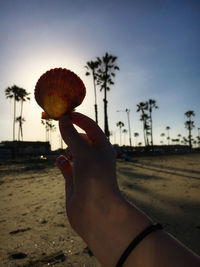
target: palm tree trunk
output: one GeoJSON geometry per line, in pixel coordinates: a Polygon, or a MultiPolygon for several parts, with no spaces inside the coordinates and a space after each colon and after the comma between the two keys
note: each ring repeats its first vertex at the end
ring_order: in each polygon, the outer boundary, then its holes
{"type": "MultiPolygon", "coordinates": [[[[24,122],[21,121],[20,125],[21,135],[21,141],[23,141],[23,136],[22,123],[24,122]]],[[[22,120],[22,116],[21,119],[22,120]]]]}
{"type": "Polygon", "coordinates": [[[107,105],[108,101],[104,98],[103,102],[104,100],[104,130],[105,134],[109,140],[109,135],[108,122],[107,109],[107,105]]]}
{"type": "Polygon", "coordinates": [[[121,139],[121,126],[120,128],[120,147],[122,142],[121,139]]]}
{"type": "Polygon", "coordinates": [[[23,100],[21,100],[21,113],[20,114],[21,118],[21,122],[20,126],[21,134],[22,142],[23,140],[23,133],[22,124],[22,120],[23,106],[23,100]]]}
{"type": "Polygon", "coordinates": [[[20,141],[20,121],[19,121],[18,134],[18,141],[20,141]]]}
{"type": "Polygon", "coordinates": [[[47,133],[47,139],[48,143],[50,140],[50,136],[49,132],[50,130],[48,128],[47,133]]]}
{"type": "Polygon", "coordinates": [[[151,127],[150,125],[151,129],[151,146],[153,146],[153,131],[152,118],[152,114],[150,111],[150,121],[151,127]]]}
{"type": "Polygon", "coordinates": [[[103,102],[104,100],[104,130],[105,134],[109,140],[109,134],[110,136],[109,132],[108,123],[107,108],[107,102],[108,104],[107,97],[107,84],[105,81],[104,93],[104,97],[103,102]]]}
{"type": "Polygon", "coordinates": [[[192,148],[191,135],[191,127],[189,125],[189,144],[190,150],[192,148]]]}
{"type": "Polygon", "coordinates": [[[146,122],[146,119],[145,121],[145,125],[146,139],[146,145],[149,146],[149,144],[148,131],[147,133],[148,129],[147,126],[148,126],[146,122]]]}
{"type": "Polygon", "coordinates": [[[147,144],[145,132],[145,121],[143,121],[143,129],[144,139],[145,147],[147,144]]]}
{"type": "Polygon", "coordinates": [[[94,105],[95,113],[95,120],[98,125],[98,117],[97,104],[94,105]]]}
{"type": "Polygon", "coordinates": [[[95,102],[94,106],[95,112],[95,120],[98,125],[98,116],[97,103],[97,99],[96,88],[94,72],[93,73],[93,80],[94,88],[95,102]]]}
{"type": "Polygon", "coordinates": [[[13,141],[15,141],[15,126],[16,112],[16,105],[15,94],[14,97],[14,113],[13,126],[13,141]]]}

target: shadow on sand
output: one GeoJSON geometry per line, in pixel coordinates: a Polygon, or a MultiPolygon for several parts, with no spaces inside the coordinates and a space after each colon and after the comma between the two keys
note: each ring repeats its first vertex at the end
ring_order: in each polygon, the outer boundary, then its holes
{"type": "MultiPolygon", "coordinates": [[[[127,167],[122,166],[118,167],[118,172],[120,179],[119,183],[123,193],[131,203],[133,203],[153,219],[153,221],[162,223],[165,227],[165,229],[198,254],[200,254],[200,247],[196,237],[200,234],[200,216],[198,212],[200,208],[200,201],[194,201],[188,196],[183,199],[177,188],[177,196],[172,198],[166,194],[166,187],[168,190],[167,183],[170,183],[170,177],[161,177],[162,174],[171,174],[186,178],[190,178],[198,179],[197,177],[193,177],[178,173],[165,170],[162,170],[163,166],[154,164],[155,168],[139,165],[141,164],[126,163],[127,167]],[[148,180],[151,184],[155,181],[156,185],[158,181],[161,186],[154,189],[148,185],[148,180]],[[146,170],[155,171],[154,175],[145,174],[146,170]],[[141,173],[137,170],[142,168],[141,173]],[[156,175],[160,173],[160,176],[156,175]],[[163,194],[164,190],[165,194],[163,194]]],[[[185,171],[182,168],[181,171],[185,171]]]]}

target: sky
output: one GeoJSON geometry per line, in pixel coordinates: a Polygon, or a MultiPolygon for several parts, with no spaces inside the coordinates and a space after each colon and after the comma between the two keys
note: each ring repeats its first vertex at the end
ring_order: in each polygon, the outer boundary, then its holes
{"type": "MultiPolygon", "coordinates": [[[[34,98],[34,91],[35,85],[40,76],[48,70],[58,67],[66,68],[76,73],[83,81],[86,87],[86,96],[83,102],[76,110],[94,119],[94,94],[92,77],[84,75],[86,62],[103,56],[107,52],[117,57],[116,63],[120,69],[116,74],[114,84],[108,94],[108,110],[109,130],[113,132],[111,142],[120,143],[119,132],[116,123],[121,120],[125,125],[124,129],[128,130],[127,115],[125,109],[130,109],[131,141],[135,146],[134,131],[139,133],[138,142],[144,143],[140,114],[136,112],[138,103],[150,99],[155,99],[159,109],[153,111],[153,121],[154,143],[159,144],[162,139],[160,135],[166,132],[166,125],[171,127],[170,134],[171,138],[177,138],[177,135],[188,136],[184,123],[186,119],[184,113],[189,110],[194,110],[195,114],[194,120],[195,126],[191,134],[196,138],[200,124],[200,2],[196,0],[119,0],[103,1],[89,0],[12,0],[0,1],[0,141],[12,140],[13,101],[5,98],[5,89],[15,84],[31,93],[31,101],[25,103],[23,116],[26,120],[23,125],[24,141],[45,141],[45,130],[40,118],[42,110],[37,104],[34,98]]],[[[103,93],[98,89],[97,96],[99,116],[99,125],[103,130],[104,124],[103,101],[103,93]]],[[[58,129],[52,135],[52,150],[60,147],[60,137],[58,129]]],[[[128,135],[122,137],[122,144],[128,144],[128,135]]],[[[21,106],[17,105],[17,115],[20,111],[21,106]]]]}

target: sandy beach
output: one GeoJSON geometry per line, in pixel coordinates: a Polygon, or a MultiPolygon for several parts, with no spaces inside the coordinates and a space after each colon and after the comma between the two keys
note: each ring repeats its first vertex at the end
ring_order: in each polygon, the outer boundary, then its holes
{"type": "MultiPolygon", "coordinates": [[[[56,266],[91,267],[100,265],[88,249],[86,244],[82,240],[73,230],[70,226],[65,213],[64,180],[55,165],[54,160],[33,161],[23,161],[15,162],[1,161],[0,166],[0,266],[56,266]]],[[[117,161],[117,167],[118,181],[123,194],[127,197],[129,201],[135,204],[140,208],[156,222],[162,223],[167,231],[172,234],[187,246],[200,255],[200,153],[192,154],[164,156],[144,157],[134,158],[133,162],[117,161]]]]}

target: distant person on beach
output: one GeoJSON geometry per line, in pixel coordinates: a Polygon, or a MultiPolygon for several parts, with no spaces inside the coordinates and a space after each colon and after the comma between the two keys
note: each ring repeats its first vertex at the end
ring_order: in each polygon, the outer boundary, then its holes
{"type": "Polygon", "coordinates": [[[200,267],[200,258],[174,238],[163,230],[159,224],[154,225],[149,217],[133,205],[128,202],[120,192],[117,182],[116,175],[116,167],[115,152],[110,143],[102,131],[94,121],[82,114],[74,112],[70,115],[65,115],[59,121],[60,131],[63,139],[68,146],[66,153],[67,157],[61,156],[57,158],[56,163],[65,178],[66,186],[66,208],[69,221],[74,230],[82,237],[101,264],[108,267],[116,266],[153,267],[175,266],[186,267],[200,267]],[[74,127],[73,123],[84,130],[86,134],[79,134],[74,127]]]}

